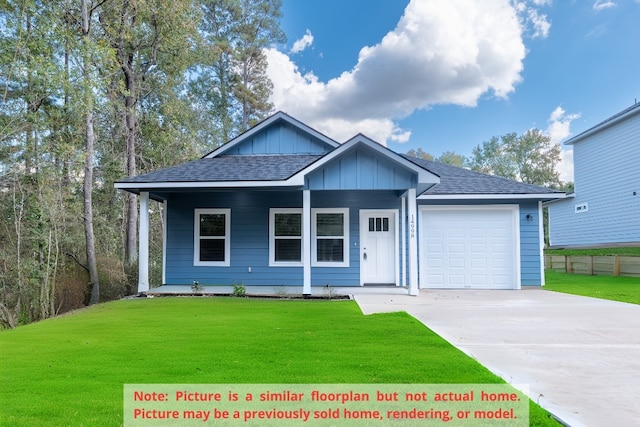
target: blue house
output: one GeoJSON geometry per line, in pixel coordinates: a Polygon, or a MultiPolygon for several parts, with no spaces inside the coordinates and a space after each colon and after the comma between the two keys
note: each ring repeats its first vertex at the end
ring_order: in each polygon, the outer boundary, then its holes
{"type": "Polygon", "coordinates": [[[565,199],[549,203],[550,245],[554,247],[575,247],[619,245],[623,244],[640,245],[640,102],[628,108],[570,139],[564,143],[573,147],[575,192],[565,199]]]}
{"type": "Polygon", "coordinates": [[[393,287],[416,296],[421,288],[517,289],[543,285],[541,202],[564,197],[564,193],[398,154],[360,134],[341,144],[280,111],[197,161],[118,181],[115,187],[140,195],[139,293],[148,291],[148,199],[164,203],[163,285],[155,291],[190,292],[194,280],[206,287],[206,292],[223,292],[233,284],[242,284],[249,292],[272,293],[277,289],[307,295],[325,292],[328,285],[346,292],[369,286],[393,287]]]}

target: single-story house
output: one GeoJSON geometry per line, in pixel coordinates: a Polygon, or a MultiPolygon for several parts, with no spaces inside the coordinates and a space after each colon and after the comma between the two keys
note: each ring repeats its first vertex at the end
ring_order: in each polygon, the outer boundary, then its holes
{"type": "Polygon", "coordinates": [[[640,245],[640,103],[636,103],[568,140],[564,143],[573,147],[575,192],[565,199],[547,203],[549,213],[550,247],[584,247],[595,246],[640,245]]]}
{"type": "Polygon", "coordinates": [[[519,289],[523,286],[542,286],[544,281],[542,256],[543,238],[541,202],[563,197],[565,193],[402,155],[360,134],[341,144],[280,111],[198,160],[116,182],[116,188],[140,195],[139,292],[148,292],[148,199],[164,203],[163,287],[188,292],[195,281],[207,287],[241,284],[248,289],[285,289],[304,295],[323,292],[326,287],[354,288],[370,286],[392,286],[416,296],[420,288],[519,289]]]}

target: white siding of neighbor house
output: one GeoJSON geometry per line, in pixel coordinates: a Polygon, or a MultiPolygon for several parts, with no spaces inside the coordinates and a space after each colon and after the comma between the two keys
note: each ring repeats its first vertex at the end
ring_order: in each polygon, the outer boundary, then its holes
{"type": "Polygon", "coordinates": [[[575,197],[550,204],[550,246],[572,246],[640,242],[640,111],[625,120],[617,123],[573,144],[575,191],[575,197]],[[581,212],[576,213],[576,205],[582,206],[581,212]]]}

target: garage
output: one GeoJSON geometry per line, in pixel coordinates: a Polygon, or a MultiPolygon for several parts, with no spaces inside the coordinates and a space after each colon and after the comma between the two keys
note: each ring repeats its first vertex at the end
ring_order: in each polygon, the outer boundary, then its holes
{"type": "Polygon", "coordinates": [[[520,289],[518,214],[519,209],[517,205],[491,205],[474,207],[464,206],[420,206],[420,288],[461,289],[520,289]]]}

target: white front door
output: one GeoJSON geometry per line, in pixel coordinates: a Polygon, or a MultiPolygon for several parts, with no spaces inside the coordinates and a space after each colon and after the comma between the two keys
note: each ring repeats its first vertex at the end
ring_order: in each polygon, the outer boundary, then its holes
{"type": "Polygon", "coordinates": [[[388,284],[393,285],[397,284],[398,249],[397,234],[397,212],[392,210],[362,210],[360,214],[360,229],[361,243],[360,247],[361,283],[365,285],[370,284],[388,284]]]}

